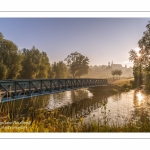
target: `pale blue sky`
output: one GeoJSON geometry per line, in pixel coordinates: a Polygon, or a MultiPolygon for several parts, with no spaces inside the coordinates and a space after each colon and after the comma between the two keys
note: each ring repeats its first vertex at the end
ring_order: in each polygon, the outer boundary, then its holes
{"type": "Polygon", "coordinates": [[[19,49],[26,48],[30,49],[33,45],[34,46],[41,51],[45,51],[50,59],[50,63],[57,61],[63,60],[71,53],[77,51],[84,55],[88,57],[90,61],[90,65],[99,65],[108,64],[109,61],[113,61],[115,63],[120,63],[124,65],[127,60],[129,56],[128,52],[132,49],[138,47],[138,40],[142,37],[143,33],[146,29],[146,25],[147,25],[150,18],[0,18],[0,32],[2,32],[5,38],[11,40],[17,45],[19,49]]]}

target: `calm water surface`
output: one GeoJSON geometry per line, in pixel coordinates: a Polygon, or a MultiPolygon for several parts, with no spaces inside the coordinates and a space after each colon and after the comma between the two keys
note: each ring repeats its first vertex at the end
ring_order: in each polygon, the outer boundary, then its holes
{"type": "MultiPolygon", "coordinates": [[[[147,94],[143,91],[130,90],[129,92],[126,92],[109,96],[108,97],[109,93],[105,94],[100,90],[96,89],[92,88],[94,89],[82,89],[53,94],[43,96],[35,97],[31,99],[18,100],[12,103],[8,103],[0,104],[1,109],[3,105],[5,109],[6,109],[8,105],[12,105],[14,107],[11,109],[20,108],[22,111],[22,115],[24,115],[31,107],[34,108],[42,108],[46,109],[50,111],[55,110],[57,109],[60,113],[68,117],[77,118],[84,118],[84,121],[87,122],[91,120],[100,121],[107,121],[110,123],[119,124],[123,124],[129,120],[130,119],[134,120],[138,119],[139,114],[144,111],[146,112],[149,117],[150,115],[150,95],[147,94]]],[[[17,113],[17,109],[15,112],[17,113]]]]}

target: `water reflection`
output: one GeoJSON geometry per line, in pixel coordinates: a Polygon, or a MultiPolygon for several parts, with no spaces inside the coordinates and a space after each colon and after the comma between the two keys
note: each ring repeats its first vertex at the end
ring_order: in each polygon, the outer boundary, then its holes
{"type": "Polygon", "coordinates": [[[135,109],[140,109],[138,108],[146,107],[147,99],[146,93],[143,92],[145,91],[141,91],[135,90],[133,100],[135,109]]]}
{"type": "Polygon", "coordinates": [[[122,99],[122,94],[118,93],[120,94],[117,94],[112,96],[112,100],[115,102],[116,101],[118,101],[122,99]]]}
{"type": "Polygon", "coordinates": [[[148,95],[142,91],[131,90],[131,91],[119,94],[116,94],[107,98],[107,101],[106,106],[101,107],[97,109],[89,115],[86,121],[90,120],[91,118],[94,120],[99,121],[99,120],[104,122],[106,121],[110,123],[108,124],[116,124],[121,125],[127,122],[132,119],[136,121],[139,117],[146,113],[146,114],[150,116],[150,107],[149,107],[147,102],[148,100],[148,95]],[[105,117],[105,121],[104,119],[105,117]]]}
{"type": "Polygon", "coordinates": [[[37,109],[41,109],[46,107],[48,103],[49,99],[49,95],[47,95],[43,96],[36,97],[25,99],[12,101],[4,103],[0,103],[0,121],[2,121],[6,119],[7,117],[8,119],[8,113],[9,115],[9,119],[12,120],[19,120],[23,117],[28,117],[31,113],[31,109],[32,111],[32,112],[37,109]]]}
{"type": "Polygon", "coordinates": [[[100,98],[97,99],[94,94],[89,91],[86,89],[81,89],[83,90],[69,91],[68,92],[61,94],[63,93],[59,93],[57,97],[53,97],[57,95],[52,95],[51,94],[48,106],[46,108],[50,110],[57,109],[61,114],[66,116],[69,117],[76,118],[78,119],[82,117],[86,117],[88,115],[93,111],[97,109],[102,105],[105,103],[107,103],[107,99],[105,98],[104,100],[104,95],[98,97],[100,98]]]}
{"type": "Polygon", "coordinates": [[[55,110],[53,109],[59,108],[65,106],[72,105],[70,104],[76,103],[82,100],[89,98],[89,99],[92,98],[93,94],[86,89],[80,89],[78,90],[68,91],[60,93],[54,94],[50,94],[49,102],[46,108],[50,110],[55,110]]]}
{"type": "Polygon", "coordinates": [[[93,89],[80,89],[72,91],[68,91],[64,92],[41,96],[28,99],[19,100],[6,103],[1,103],[0,106],[0,122],[9,112],[11,120],[12,119],[18,119],[22,117],[26,117],[30,115],[36,115],[35,111],[41,109],[45,109],[49,111],[57,110],[60,114],[64,115],[67,117],[77,118],[78,119],[82,117],[86,123],[90,120],[104,121],[105,122],[109,121],[110,124],[116,123],[119,124],[124,124],[130,119],[136,120],[143,112],[143,111],[147,113],[148,116],[150,116],[150,96],[143,91],[131,90],[131,91],[113,95],[112,96],[108,96],[108,94],[97,88],[93,89]]]}
{"type": "Polygon", "coordinates": [[[143,100],[144,97],[143,96],[140,91],[139,93],[138,91],[137,96],[137,97],[139,101],[143,100]]]}

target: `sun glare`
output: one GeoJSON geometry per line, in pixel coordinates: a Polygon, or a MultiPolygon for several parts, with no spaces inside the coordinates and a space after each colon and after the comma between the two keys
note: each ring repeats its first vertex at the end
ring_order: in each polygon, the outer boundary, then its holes
{"type": "Polygon", "coordinates": [[[138,51],[137,54],[139,58],[141,55],[138,51]]]}
{"type": "Polygon", "coordinates": [[[139,91],[136,96],[137,96],[138,100],[141,101],[143,100],[143,96],[139,91]]]}
{"type": "Polygon", "coordinates": [[[137,52],[138,57],[142,56],[141,55],[139,52],[140,50],[141,49],[137,47],[133,49],[137,52]]]}

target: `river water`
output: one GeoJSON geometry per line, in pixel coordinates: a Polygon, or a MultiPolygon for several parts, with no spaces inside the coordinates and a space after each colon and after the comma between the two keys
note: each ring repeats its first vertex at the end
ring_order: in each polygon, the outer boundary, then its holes
{"type": "Polygon", "coordinates": [[[15,112],[17,114],[18,109],[21,110],[22,115],[23,115],[31,108],[37,108],[46,109],[50,111],[55,110],[57,109],[60,113],[68,117],[77,118],[75,119],[83,118],[84,122],[88,122],[92,120],[103,122],[105,121],[106,122],[112,124],[123,124],[129,121],[130,120],[137,120],[140,114],[144,111],[149,117],[150,115],[150,95],[146,94],[144,91],[130,90],[129,92],[125,92],[118,94],[110,95],[109,93],[105,93],[98,89],[92,88],[94,89],[81,89],[59,93],[58,93],[36,97],[35,97],[31,99],[17,100],[13,102],[3,103],[0,104],[1,110],[1,112],[5,113],[8,109],[8,105],[13,107],[11,108],[15,110],[13,113],[15,112]]]}

